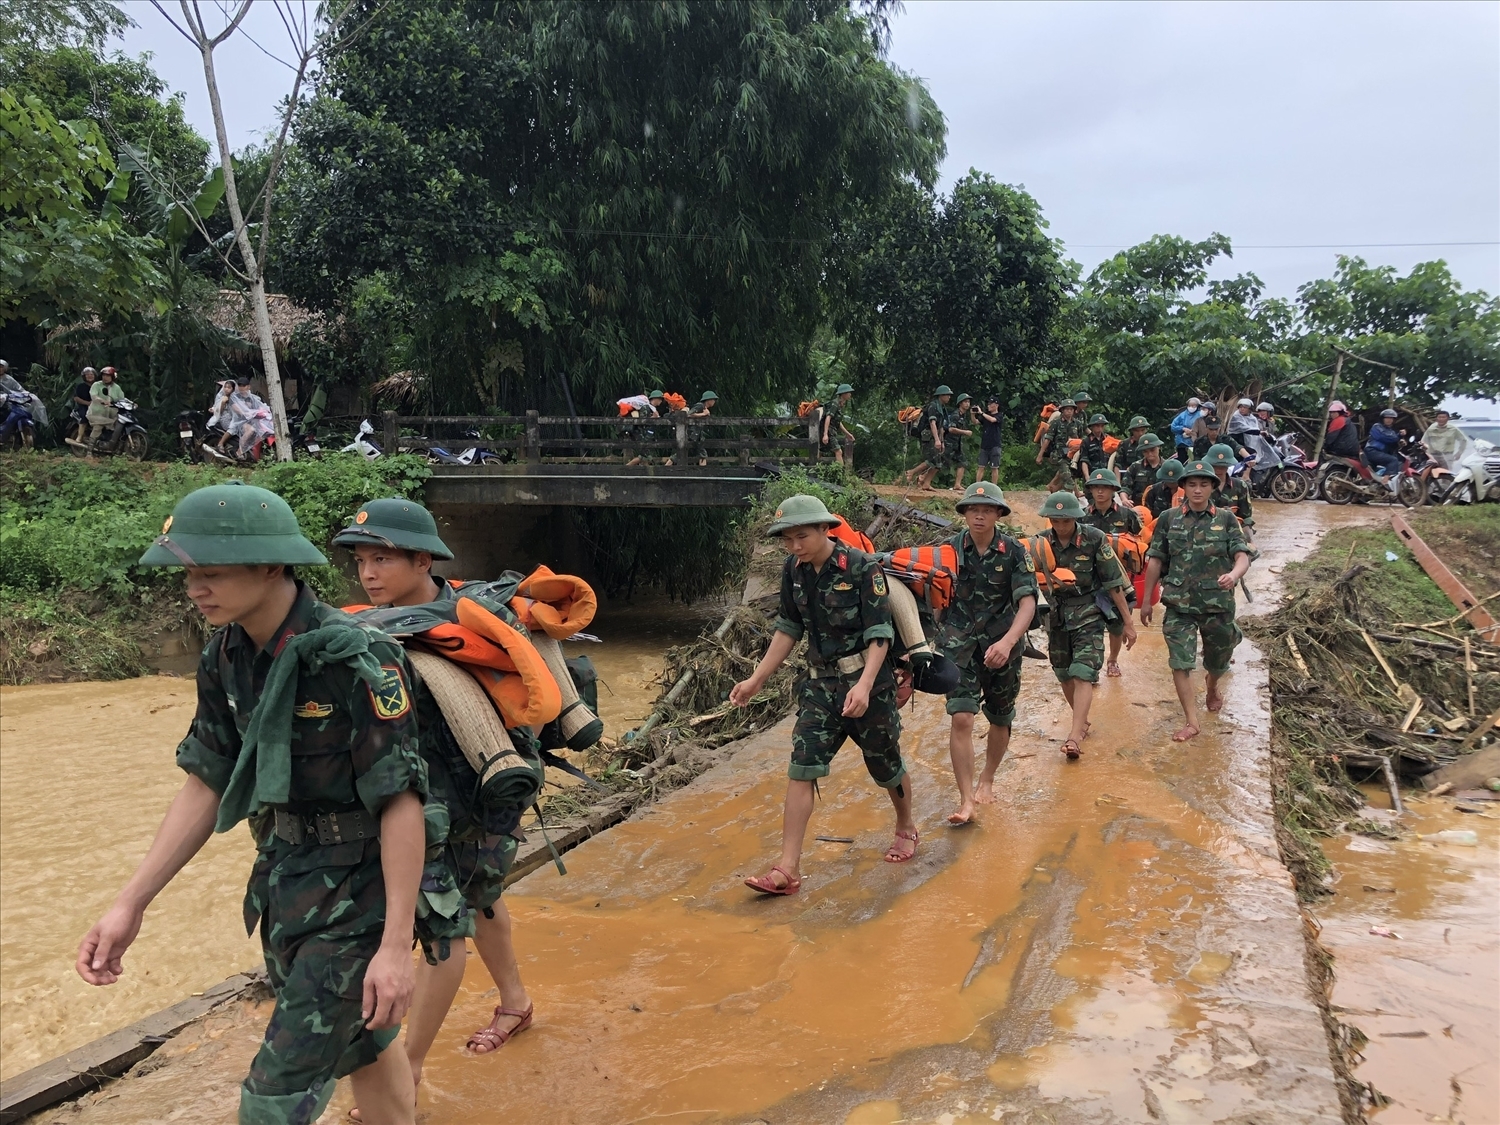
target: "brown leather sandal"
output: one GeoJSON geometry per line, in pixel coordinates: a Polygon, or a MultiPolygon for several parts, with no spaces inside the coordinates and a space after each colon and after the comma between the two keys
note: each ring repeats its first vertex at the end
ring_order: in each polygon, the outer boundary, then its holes
{"type": "Polygon", "coordinates": [[[525,1011],[500,1006],[496,1007],[490,1024],[472,1034],[467,1041],[465,1049],[473,1054],[483,1054],[492,1053],[502,1047],[511,1039],[532,1025],[535,1004],[529,1004],[525,1011]],[[495,1023],[503,1016],[519,1017],[519,1022],[508,1030],[501,1030],[495,1023]]]}

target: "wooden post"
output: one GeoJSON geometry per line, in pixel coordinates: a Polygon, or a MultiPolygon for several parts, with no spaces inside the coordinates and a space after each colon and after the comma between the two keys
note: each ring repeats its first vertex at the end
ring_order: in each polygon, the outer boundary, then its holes
{"type": "Polygon", "coordinates": [[[539,411],[529,409],[526,413],[525,434],[526,458],[529,463],[539,463],[541,459],[541,440],[539,418],[539,411]]]}
{"type": "Polygon", "coordinates": [[[1345,357],[1345,353],[1339,350],[1334,370],[1317,441],[1313,452],[1312,459],[1315,463],[1320,461],[1326,437],[1329,422],[1328,407],[1337,395],[1337,390],[1341,372],[1345,357]]]}
{"type": "Polygon", "coordinates": [[[687,463],[687,434],[686,413],[678,411],[676,415],[675,432],[676,454],[674,460],[674,464],[680,467],[685,467],[687,463]]]}
{"type": "Polygon", "coordinates": [[[817,411],[812,411],[809,416],[808,433],[809,447],[809,464],[815,464],[819,461],[820,445],[820,423],[816,416],[817,411]]]}
{"type": "Polygon", "coordinates": [[[384,451],[387,456],[393,456],[399,452],[399,431],[396,412],[392,410],[383,411],[384,445],[384,451]]]}
{"type": "Polygon", "coordinates": [[[740,441],[739,460],[739,464],[743,467],[748,467],[750,463],[750,448],[752,439],[747,435],[741,437],[740,441]]]}

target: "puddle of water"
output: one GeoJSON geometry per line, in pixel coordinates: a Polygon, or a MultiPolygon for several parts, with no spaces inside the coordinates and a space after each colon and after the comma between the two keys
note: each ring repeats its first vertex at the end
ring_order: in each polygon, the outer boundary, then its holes
{"type": "MultiPolygon", "coordinates": [[[[1372,851],[1361,837],[1341,837],[1324,844],[1339,876],[1334,896],[1315,905],[1323,927],[1320,940],[1333,953],[1336,978],[1332,999],[1338,1019],[1359,1028],[1368,1038],[1355,1074],[1393,1100],[1391,1105],[1371,1114],[1372,1120],[1400,1125],[1414,1121],[1500,1122],[1500,1070],[1495,1066],[1500,1035],[1500,931],[1500,801],[1487,807],[1487,816],[1459,813],[1450,799],[1412,796],[1402,823],[1412,833],[1372,851]],[[1471,830],[1479,835],[1479,847],[1446,846],[1416,838],[1448,829],[1471,830]],[[1394,939],[1369,932],[1377,926],[1400,935],[1394,939]]],[[[1383,789],[1370,788],[1366,798],[1378,809],[1389,804],[1383,789]]]]}
{"type": "Polygon", "coordinates": [[[0,1076],[12,1075],[112,1031],[260,963],[259,942],[246,938],[238,909],[254,848],[245,828],[215,836],[149,909],[141,934],[125,959],[126,977],[111,987],[85,985],[72,969],[78,943],[137,866],[184,775],[175,767],[174,752],[193,715],[196,693],[192,679],[147,677],[130,681],[25,686],[0,690],[0,976],[0,1076]]]}

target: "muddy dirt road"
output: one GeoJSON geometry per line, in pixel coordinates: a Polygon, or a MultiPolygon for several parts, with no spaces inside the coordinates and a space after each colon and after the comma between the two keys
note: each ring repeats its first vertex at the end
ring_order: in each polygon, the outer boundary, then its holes
{"type": "MultiPolygon", "coordinates": [[[[424,1120],[435,1122],[916,1122],[1340,1121],[1326,1038],[1305,983],[1303,922],[1273,840],[1266,754],[1268,711],[1253,647],[1241,647],[1223,711],[1192,744],[1170,743],[1178,714],[1159,630],[1148,630],[1125,661],[1125,677],[1102,684],[1083,761],[1069,765],[1058,751],[1065,710],[1046,664],[1028,661],[1012,753],[999,778],[1000,801],[965,830],[943,826],[953,802],[941,701],[921,697],[905,719],[922,843],[913,864],[885,865],[889,807],[846,747],[814,817],[814,833],[854,837],[854,843],[809,843],[800,896],[761,901],[739,884],[776,855],[789,723],[749,741],[724,765],[570,854],[565,879],[547,867],[509,891],[523,971],[537,1002],[537,1025],[492,1057],[466,1059],[461,1044],[496,1002],[476,961],[429,1062],[421,1094],[424,1120]]],[[[233,1120],[235,1087],[260,1030],[248,1009],[232,1011],[165,1045],[147,1064],[161,1069],[90,1098],[67,1122],[161,1120],[191,1104],[195,1121],[233,1120]]],[[[1331,523],[1370,517],[1309,504],[1287,509],[1267,510],[1253,585],[1261,607],[1270,603],[1278,569],[1331,523]]],[[[326,1120],[338,1120],[349,1101],[342,1087],[326,1120]]]]}

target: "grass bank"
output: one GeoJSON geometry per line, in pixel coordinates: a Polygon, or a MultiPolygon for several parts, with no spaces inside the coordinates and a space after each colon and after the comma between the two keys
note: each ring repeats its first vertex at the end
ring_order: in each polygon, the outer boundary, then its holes
{"type": "MultiPolygon", "coordinates": [[[[428,473],[424,462],[410,455],[370,463],[354,455],[333,454],[323,460],[232,469],[176,463],[133,463],[117,458],[96,462],[46,453],[0,453],[0,684],[128,678],[148,671],[146,654],[156,637],[167,632],[202,637],[203,624],[184,599],[179,572],[140,568],[135,563],[158,533],[177,501],[196,488],[237,477],[280,494],[292,506],[307,537],[327,551],[330,539],[362,501],[382,496],[417,494],[428,473]]],[[[300,573],[323,597],[338,601],[348,591],[348,579],[336,566],[298,568],[300,573]]]]}

